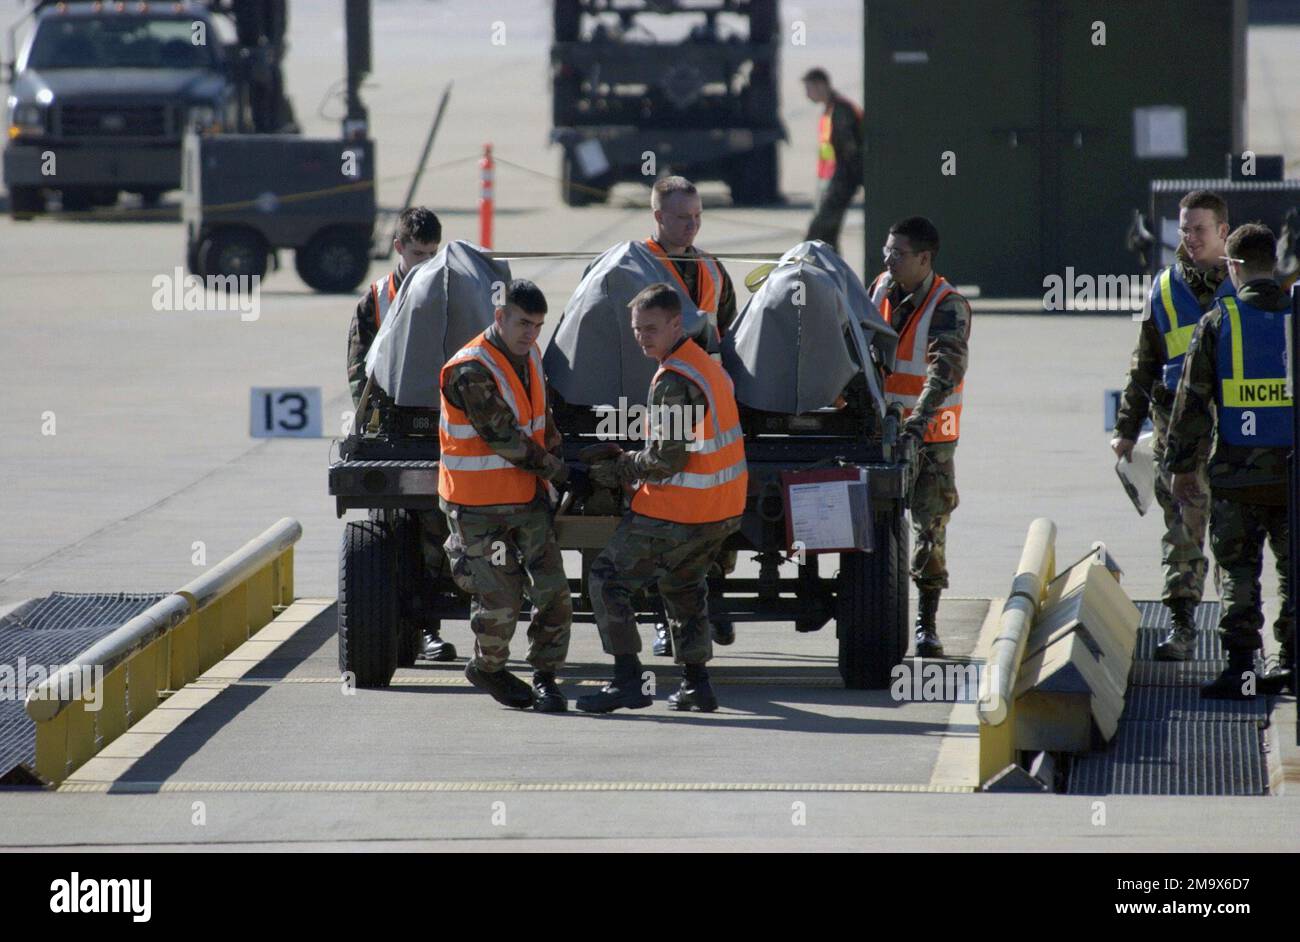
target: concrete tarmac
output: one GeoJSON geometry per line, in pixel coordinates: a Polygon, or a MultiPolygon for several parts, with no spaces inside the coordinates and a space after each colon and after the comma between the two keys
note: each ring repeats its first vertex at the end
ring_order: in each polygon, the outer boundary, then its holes
{"type": "MultiPolygon", "coordinates": [[[[183,266],[183,228],[176,220],[109,222],[0,219],[0,292],[9,383],[1,420],[0,608],[53,591],[171,591],[284,515],[305,527],[296,555],[297,595],[333,598],[340,522],[325,489],[330,445],[351,405],[343,366],[353,298],[313,294],[294,274],[289,252],[264,282],[257,320],[243,321],[237,312],[159,310],[156,284],[183,266]],[[319,386],[323,393],[325,438],[309,440],[249,438],[249,389],[254,386],[319,386]]],[[[790,831],[791,794],[512,794],[506,829],[492,828],[485,794],[214,794],[209,829],[188,827],[190,795],[6,794],[0,845],[321,846],[475,847],[508,835],[518,847],[567,846],[587,838],[658,850],[679,839],[698,847],[996,849],[1230,847],[1236,825],[1249,828],[1251,848],[1272,848],[1279,814],[1294,821],[1294,801],[1111,799],[1110,825],[1096,830],[1083,799],[820,793],[811,797],[808,830],[790,831]]],[[[784,768],[815,771],[827,781],[923,786],[932,776],[948,717],[931,705],[909,705],[908,726],[891,726],[892,706],[826,686],[742,689],[721,718],[559,720],[547,728],[555,764],[529,770],[540,718],[496,715],[458,689],[421,686],[358,696],[359,715],[346,738],[310,726],[325,688],[281,682],[236,684],[223,720],[177,764],[150,772],[170,781],[364,780],[653,779],[655,756],[671,757],[662,782],[768,778],[759,760],[777,750],[784,768]],[[613,727],[645,746],[613,758],[602,753],[601,732],[613,727]],[[339,775],[329,751],[361,744],[368,750],[352,775],[339,775]],[[241,718],[241,695],[257,707],[241,718]]],[[[1102,390],[1121,386],[1138,326],[1124,316],[1005,315],[977,306],[958,472],[961,502],[948,533],[952,585],[943,610],[946,637],[972,645],[985,601],[1006,593],[1027,526],[1038,515],[1057,521],[1062,564],[1104,540],[1125,569],[1124,587],[1134,599],[1159,597],[1159,521],[1136,516],[1118,486],[1102,423],[1102,390]]],[[[475,3],[376,0],[374,74],[364,90],[377,143],[381,204],[397,209],[442,87],[455,79],[452,101],[417,199],[441,214],[446,238],[478,239],[476,158],[491,140],[497,159],[497,248],[591,252],[650,233],[647,190],[620,186],[607,206],[570,210],[558,200],[558,150],[547,143],[549,3],[519,0],[504,15],[475,3]],[[496,21],[505,23],[505,43],[491,43],[496,21]]],[[[804,69],[822,64],[845,93],[861,102],[861,5],[850,0],[809,1],[783,11],[808,23],[808,44],[783,49],[782,105],[791,140],[781,154],[785,208],[733,209],[720,185],[707,185],[702,247],[721,252],[780,252],[801,239],[811,211],[817,113],[797,81],[804,69]]],[[[309,134],[336,135],[339,102],[326,98],[343,68],[342,1],[322,0],[293,11],[288,81],[301,123],[309,134]]],[[[1295,29],[1251,30],[1248,147],[1300,159],[1295,29]]],[[[809,677],[830,676],[834,629],[798,637],[790,626],[755,626],[724,657],[764,656],[809,659],[809,677]]],[[[585,262],[552,260],[512,265],[547,291],[555,321],[585,262]]],[[[854,209],[847,223],[842,253],[870,279],[883,228],[854,209]]],[[[602,665],[590,626],[578,626],[586,665],[602,665]]],[[[329,662],[327,631],[302,663],[329,662]]],[[[745,264],[729,265],[743,305],[745,264]]],[[[468,630],[462,623],[447,632],[465,650],[468,630]]]]}

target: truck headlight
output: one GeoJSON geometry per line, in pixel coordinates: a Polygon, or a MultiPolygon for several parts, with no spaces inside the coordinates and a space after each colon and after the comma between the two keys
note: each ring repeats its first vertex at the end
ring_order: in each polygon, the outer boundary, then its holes
{"type": "Polygon", "coordinates": [[[21,104],[13,106],[9,130],[9,139],[16,139],[20,137],[36,137],[43,136],[45,132],[45,112],[40,106],[32,104],[21,104]]]}

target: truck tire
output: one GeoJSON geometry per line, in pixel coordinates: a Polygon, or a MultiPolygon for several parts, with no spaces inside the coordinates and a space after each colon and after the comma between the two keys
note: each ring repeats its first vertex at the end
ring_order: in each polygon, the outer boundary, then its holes
{"type": "Polygon", "coordinates": [[[779,200],[779,175],[777,157],[777,145],[773,143],[757,149],[742,158],[735,159],[728,181],[733,204],[746,206],[769,205],[779,200]]]}
{"type": "Polygon", "coordinates": [[[295,251],[295,267],[299,275],[308,286],[321,293],[351,293],[365,280],[369,269],[369,241],[360,232],[337,228],[325,230],[314,235],[304,247],[295,251]]]}
{"type": "Polygon", "coordinates": [[[351,674],[358,688],[380,688],[388,686],[397,667],[399,626],[394,542],[387,528],[372,521],[353,521],[345,526],[340,548],[338,600],[338,640],[339,668],[344,675],[351,674]]]}
{"type": "Polygon", "coordinates": [[[265,242],[261,236],[253,230],[235,227],[229,227],[213,231],[200,243],[197,259],[204,277],[253,276],[260,278],[266,275],[268,254],[265,242]]]}
{"type": "Polygon", "coordinates": [[[575,160],[566,153],[562,160],[562,178],[561,182],[562,198],[565,204],[572,207],[582,207],[606,202],[608,198],[608,187],[613,184],[602,178],[584,181],[577,172],[575,160]]]}
{"type": "Polygon", "coordinates": [[[11,217],[16,220],[28,220],[44,212],[45,204],[43,193],[40,187],[25,186],[11,187],[9,193],[9,204],[11,217]]]}
{"type": "Polygon", "coordinates": [[[847,689],[885,689],[890,685],[892,668],[904,659],[907,649],[908,578],[907,557],[908,534],[900,510],[885,519],[877,518],[874,529],[875,548],[871,553],[841,553],[836,602],[836,631],[839,645],[838,666],[847,689]]]}

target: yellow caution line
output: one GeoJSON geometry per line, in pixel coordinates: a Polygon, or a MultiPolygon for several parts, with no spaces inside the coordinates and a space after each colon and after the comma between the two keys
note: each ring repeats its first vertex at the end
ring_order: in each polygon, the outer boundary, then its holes
{"type": "MultiPolygon", "coordinates": [[[[979,787],[979,753],[978,718],[974,703],[956,703],[952,705],[931,775],[930,785],[937,787],[955,785],[974,791],[979,787]]],[[[993,640],[999,632],[999,620],[1003,599],[991,599],[989,604],[970,660],[985,661],[993,640]]]]}
{"type": "Polygon", "coordinates": [[[68,781],[58,788],[59,793],[77,793],[152,794],[210,792],[232,793],[377,792],[461,792],[466,793],[501,792],[749,792],[933,793],[969,794],[975,791],[973,787],[920,784],[834,783],[593,782],[435,781],[385,782],[121,782],[88,782],[68,781]]]}

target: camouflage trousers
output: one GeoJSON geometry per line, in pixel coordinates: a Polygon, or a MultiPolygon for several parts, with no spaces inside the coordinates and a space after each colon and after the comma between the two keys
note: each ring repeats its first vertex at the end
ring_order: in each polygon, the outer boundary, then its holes
{"type": "Polygon", "coordinates": [[[1274,556],[1279,579],[1280,611],[1273,627],[1275,639],[1295,652],[1295,616],[1294,601],[1289,584],[1289,531],[1286,507],[1254,504],[1225,499],[1220,491],[1214,497],[1211,510],[1210,533],[1211,544],[1222,573],[1222,612],[1219,628],[1224,647],[1230,650],[1256,650],[1262,647],[1261,629],[1264,623],[1260,584],[1264,542],[1268,542],[1274,556]]]}
{"type": "Polygon", "coordinates": [[[955,445],[945,443],[937,445],[927,444],[918,449],[918,472],[911,491],[910,510],[913,533],[913,549],[911,563],[911,577],[920,592],[945,590],[949,583],[946,565],[946,527],[953,511],[960,504],[956,485],[954,456],[955,445]]]}
{"type": "Polygon", "coordinates": [[[665,521],[630,513],[624,517],[610,542],[592,564],[589,576],[590,596],[604,651],[613,656],[640,653],[641,645],[632,599],[638,591],[655,585],[663,601],[677,664],[704,664],[713,657],[709,622],[707,576],[726,539],[739,529],[740,517],[714,523],[690,525],[665,521]]]}
{"type": "Polygon", "coordinates": [[[1172,491],[1172,475],[1163,469],[1164,447],[1163,423],[1155,420],[1157,430],[1153,446],[1155,469],[1154,495],[1163,513],[1165,532],[1161,539],[1161,559],[1165,574],[1162,600],[1167,605],[1174,601],[1187,600],[1197,605],[1201,601],[1209,562],[1204,552],[1205,535],[1210,511],[1210,492],[1207,474],[1208,451],[1200,457],[1196,470],[1201,494],[1191,503],[1181,503],[1175,500],[1172,491]]]}
{"type": "Polygon", "coordinates": [[[554,672],[564,664],[568,649],[572,617],[571,595],[549,511],[538,505],[531,505],[516,513],[491,513],[463,507],[447,512],[450,535],[444,543],[454,582],[472,596],[470,624],[475,637],[475,665],[489,674],[505,668],[525,593],[535,608],[528,630],[529,646],[527,661],[538,671],[554,672]]]}

